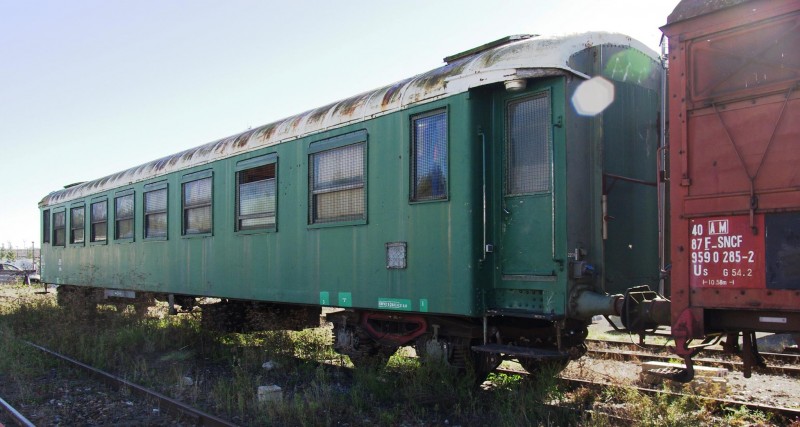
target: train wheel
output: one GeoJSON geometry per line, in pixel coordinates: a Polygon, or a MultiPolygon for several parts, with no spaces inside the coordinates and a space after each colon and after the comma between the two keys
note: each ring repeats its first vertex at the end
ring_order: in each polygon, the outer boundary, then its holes
{"type": "Polygon", "coordinates": [[[448,342],[452,347],[446,364],[473,378],[475,385],[479,386],[486,380],[487,376],[499,366],[502,361],[501,357],[497,354],[473,351],[471,347],[483,343],[479,340],[473,340],[463,337],[449,337],[448,342]]]}
{"type": "Polygon", "coordinates": [[[434,339],[428,334],[419,337],[415,342],[414,347],[416,352],[421,362],[428,364],[438,364],[453,367],[452,359],[453,353],[453,346],[447,339],[434,339]]]}
{"type": "Polygon", "coordinates": [[[147,304],[134,304],[134,309],[137,317],[139,318],[143,318],[147,316],[149,309],[151,305],[147,304]]]}
{"type": "Polygon", "coordinates": [[[394,353],[396,349],[391,349],[380,346],[373,347],[363,348],[354,353],[348,354],[351,361],[356,368],[378,369],[386,365],[389,359],[394,353]]]}
{"type": "Polygon", "coordinates": [[[149,308],[155,306],[155,300],[152,298],[144,298],[144,299],[133,304],[136,315],[139,318],[143,318],[147,316],[149,311],[149,308]]]}
{"type": "Polygon", "coordinates": [[[93,297],[91,290],[70,286],[62,286],[57,287],[57,297],[56,295],[57,304],[69,312],[76,315],[89,315],[94,313],[96,309],[96,303],[93,297]]]}
{"type": "Polygon", "coordinates": [[[529,358],[519,358],[518,360],[522,367],[533,376],[544,375],[557,375],[566,368],[570,361],[581,357],[587,351],[584,343],[573,347],[570,347],[568,353],[570,355],[560,358],[539,359],[529,358]]]}
{"type": "Polygon", "coordinates": [[[551,375],[555,376],[565,369],[569,362],[569,358],[565,357],[566,358],[544,360],[528,358],[519,358],[518,360],[521,366],[530,374],[534,376],[547,375],[551,375]]]}
{"type": "Polygon", "coordinates": [[[473,371],[475,378],[476,385],[482,384],[491,372],[492,373],[501,364],[502,360],[498,354],[492,353],[476,352],[472,351],[472,357],[473,371]]]}
{"type": "Polygon", "coordinates": [[[339,353],[348,356],[355,367],[360,368],[377,368],[385,366],[391,356],[396,351],[396,347],[390,347],[381,345],[373,340],[366,331],[360,328],[343,327],[334,323],[334,349],[339,353]]]}

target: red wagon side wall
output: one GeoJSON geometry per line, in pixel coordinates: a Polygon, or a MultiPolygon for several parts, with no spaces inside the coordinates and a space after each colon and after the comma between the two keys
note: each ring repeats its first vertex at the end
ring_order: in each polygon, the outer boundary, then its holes
{"type": "Polygon", "coordinates": [[[672,333],[696,339],[716,330],[800,331],[800,1],[691,0],[681,2],[662,29],[669,40],[669,143],[672,333]]]}

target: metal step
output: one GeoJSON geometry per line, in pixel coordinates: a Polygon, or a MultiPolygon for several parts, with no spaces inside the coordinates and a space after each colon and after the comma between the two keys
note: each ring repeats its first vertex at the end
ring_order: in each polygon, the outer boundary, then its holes
{"type": "Polygon", "coordinates": [[[647,376],[648,375],[673,381],[683,383],[689,382],[693,378],[693,374],[685,368],[671,367],[666,367],[664,368],[650,369],[646,371],[647,376]]]}
{"type": "Polygon", "coordinates": [[[527,318],[554,321],[562,318],[564,316],[534,312],[526,309],[512,309],[494,309],[486,310],[485,314],[489,317],[510,317],[527,318]]]}
{"type": "Polygon", "coordinates": [[[501,354],[513,357],[523,357],[528,359],[541,360],[563,359],[569,357],[568,353],[551,350],[526,347],[498,344],[487,344],[483,345],[475,346],[470,347],[473,351],[486,353],[501,354]]]}

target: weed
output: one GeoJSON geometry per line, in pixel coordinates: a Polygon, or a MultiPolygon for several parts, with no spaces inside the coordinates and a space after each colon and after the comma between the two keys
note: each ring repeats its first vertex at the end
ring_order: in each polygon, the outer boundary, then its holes
{"type": "Polygon", "coordinates": [[[544,368],[530,377],[498,373],[490,375],[491,386],[475,389],[475,379],[452,367],[411,357],[405,349],[398,350],[385,365],[343,370],[346,358],[333,352],[329,327],[296,332],[274,331],[242,334],[201,331],[198,315],[164,316],[165,309],[150,311],[149,317],[139,318],[133,309],[102,306],[91,314],[72,315],[57,305],[52,295],[5,298],[0,306],[0,381],[14,384],[29,402],[39,398],[31,380],[45,377],[58,364],[16,341],[24,338],[127,378],[245,425],[282,425],[315,426],[342,424],[355,425],[482,425],[503,426],[534,425],[610,425],[609,420],[586,418],[580,411],[603,406],[641,426],[687,426],[713,423],[735,425],[771,423],[770,416],[740,408],[723,408],[724,420],[714,419],[702,400],[689,397],[647,396],[619,389],[596,393],[583,389],[566,394],[558,382],[556,372],[544,368]],[[275,385],[282,387],[282,399],[271,402],[258,402],[258,386],[275,385]]]}
{"type": "Polygon", "coordinates": [[[742,406],[740,407],[724,407],[722,408],[725,425],[732,426],[742,426],[765,425],[769,425],[773,424],[773,416],[759,411],[754,411],[742,406]]]}
{"type": "Polygon", "coordinates": [[[618,389],[610,388],[602,393],[607,403],[613,401],[624,403],[624,408],[618,415],[629,419],[636,420],[636,425],[643,426],[672,426],[677,427],[686,426],[709,425],[713,420],[711,414],[705,406],[705,401],[689,395],[676,396],[664,393],[651,396],[643,394],[634,389],[618,389]]]}

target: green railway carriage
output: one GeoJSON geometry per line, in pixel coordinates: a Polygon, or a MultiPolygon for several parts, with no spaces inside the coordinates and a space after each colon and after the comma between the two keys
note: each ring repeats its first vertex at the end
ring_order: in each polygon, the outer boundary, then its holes
{"type": "Polygon", "coordinates": [[[352,358],[385,355],[401,345],[416,344],[418,349],[461,367],[475,360],[485,371],[504,357],[519,358],[532,370],[536,361],[579,356],[588,317],[615,311],[609,294],[658,279],[658,235],[655,168],[659,145],[660,85],[663,71],[654,53],[626,35],[589,33],[560,37],[513,36],[447,58],[443,67],[354,97],[105,177],[53,192],[40,201],[42,220],[42,281],[59,285],[60,300],[75,299],[145,302],[158,297],[190,308],[199,296],[223,299],[202,309],[210,324],[220,319],[245,327],[270,327],[259,315],[278,310],[289,318],[312,321],[323,306],[345,308],[327,316],[335,325],[335,347],[352,358]],[[580,82],[601,75],[600,88],[613,87],[614,102],[599,115],[581,116],[571,102],[580,82]]]}

